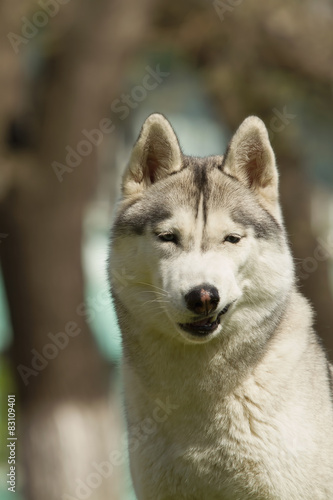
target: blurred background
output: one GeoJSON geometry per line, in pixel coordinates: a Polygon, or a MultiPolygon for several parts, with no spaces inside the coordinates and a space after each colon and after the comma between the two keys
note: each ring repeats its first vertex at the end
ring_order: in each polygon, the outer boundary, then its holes
{"type": "Polygon", "coordinates": [[[281,200],[301,288],[316,310],[316,327],[332,360],[333,288],[333,139],[333,2],[329,0],[280,2],[276,0],[185,0],[13,0],[0,3],[0,153],[1,157],[0,176],[0,392],[1,398],[0,499],[37,500],[134,500],[127,464],[119,368],[121,350],[119,333],[109,294],[106,269],[109,233],[121,175],[143,120],[153,111],[163,112],[172,122],[185,153],[200,155],[223,153],[233,132],[244,118],[252,113],[261,117],[267,125],[280,170],[281,200]],[[16,427],[16,493],[8,492],[7,395],[15,395],[16,427]]]}

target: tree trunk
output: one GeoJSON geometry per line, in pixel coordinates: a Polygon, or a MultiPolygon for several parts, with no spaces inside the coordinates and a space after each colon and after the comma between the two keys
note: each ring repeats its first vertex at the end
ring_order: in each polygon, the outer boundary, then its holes
{"type": "MultiPolygon", "coordinates": [[[[101,0],[97,2],[74,2],[70,5],[64,33],[59,30],[66,16],[64,4],[58,18],[51,19],[48,26],[51,36],[58,35],[55,48],[41,75],[37,75],[34,89],[38,88],[40,109],[33,109],[33,122],[38,125],[32,129],[39,134],[29,143],[17,143],[22,136],[13,138],[13,126],[9,125],[10,119],[20,120],[19,111],[13,106],[2,135],[3,162],[10,173],[0,208],[0,229],[8,236],[1,246],[1,260],[14,334],[11,356],[17,377],[21,415],[18,425],[19,445],[23,468],[24,492],[28,500],[79,498],[86,494],[91,500],[122,499],[121,476],[123,459],[120,437],[121,425],[114,397],[110,392],[111,369],[98,352],[84,314],[84,280],[81,261],[83,216],[96,185],[98,146],[88,141],[72,158],[77,167],[69,169],[65,159],[69,147],[76,151],[79,142],[86,139],[83,132],[99,128],[101,119],[108,119],[112,97],[116,97],[125,65],[143,33],[151,0],[117,2],[101,0]],[[56,160],[67,167],[60,180],[52,166],[56,160]],[[99,468],[101,462],[111,463],[105,478],[99,468]],[[17,148],[13,151],[6,150],[9,128],[9,144],[17,148]]],[[[9,52],[9,58],[17,69],[18,55],[9,52]]],[[[22,102],[24,93],[21,85],[16,97],[22,102]]],[[[15,28],[18,33],[21,27],[17,20],[15,28]]],[[[29,130],[25,131],[30,141],[29,130]]]]}

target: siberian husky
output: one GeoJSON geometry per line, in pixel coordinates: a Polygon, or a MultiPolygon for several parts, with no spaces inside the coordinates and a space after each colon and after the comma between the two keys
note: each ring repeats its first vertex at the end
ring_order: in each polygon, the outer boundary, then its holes
{"type": "Polygon", "coordinates": [[[257,117],[248,117],[235,133],[224,156],[197,158],[183,155],[177,138],[169,122],[161,114],[153,114],[145,121],[123,178],[122,193],[113,228],[110,262],[110,275],[113,297],[123,338],[123,368],[131,471],[137,500],[333,500],[333,408],[332,369],[313,329],[311,306],[297,290],[293,263],[287,240],[279,203],[277,167],[265,124],[257,117]]]}

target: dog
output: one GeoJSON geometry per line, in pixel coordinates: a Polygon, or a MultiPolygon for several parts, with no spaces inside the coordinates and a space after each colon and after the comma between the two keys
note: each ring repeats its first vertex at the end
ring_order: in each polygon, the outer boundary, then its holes
{"type": "Polygon", "coordinates": [[[154,112],[144,123],[123,177],[121,199],[117,208],[111,238],[110,267],[111,290],[122,335],[124,387],[131,475],[138,500],[333,500],[333,370],[313,329],[312,308],[297,288],[293,262],[286,235],[279,200],[277,166],[266,127],[258,117],[252,116],[244,120],[232,138],[225,155],[200,158],[184,156],[172,126],[163,115],[154,112]]]}

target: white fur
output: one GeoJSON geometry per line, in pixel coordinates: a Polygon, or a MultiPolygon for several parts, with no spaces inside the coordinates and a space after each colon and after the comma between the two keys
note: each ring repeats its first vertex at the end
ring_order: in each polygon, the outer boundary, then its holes
{"type": "MultiPolygon", "coordinates": [[[[203,218],[203,202],[201,198],[197,216],[187,206],[175,207],[173,215],[153,229],[158,232],[178,232],[182,237],[181,247],[163,242],[147,231],[141,235],[122,236],[113,241],[110,268],[120,270],[128,277],[128,285],[121,288],[116,280],[111,279],[124,345],[123,366],[132,476],[138,500],[333,500],[333,408],[328,387],[328,372],[325,356],[313,333],[311,308],[295,288],[293,266],[287,243],[256,237],[253,228],[234,223],[226,208],[209,213],[205,231],[206,250],[202,252],[203,218]],[[190,321],[192,316],[186,307],[184,297],[187,291],[202,283],[210,283],[218,289],[220,297],[219,310],[229,303],[233,303],[217,330],[209,337],[195,338],[181,329],[178,324],[190,321]],[[223,240],[229,233],[243,236],[237,246],[223,240]],[[157,409],[162,402],[167,402],[166,418],[159,418],[157,409]]],[[[263,205],[281,222],[277,191],[277,172],[266,129],[259,119],[252,117],[243,123],[233,140],[225,164],[228,173],[247,183],[263,205]],[[260,152],[260,159],[253,165],[252,148],[260,152]],[[250,182],[242,169],[252,169],[250,182]]],[[[165,132],[176,151],[170,155],[169,169],[179,168],[178,146],[167,124],[165,132]]],[[[130,177],[131,194],[138,193],[130,177]]],[[[158,117],[159,125],[167,120],[158,117]]]]}

